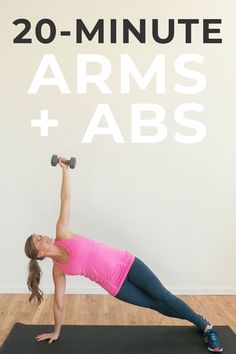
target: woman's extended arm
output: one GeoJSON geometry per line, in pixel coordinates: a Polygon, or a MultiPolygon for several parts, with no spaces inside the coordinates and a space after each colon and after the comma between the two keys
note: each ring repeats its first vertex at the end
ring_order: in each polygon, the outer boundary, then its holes
{"type": "Polygon", "coordinates": [[[70,189],[69,176],[69,172],[68,165],[62,164],[62,177],[61,194],[61,200],[64,200],[68,198],[70,199],[70,189]]]}
{"type": "Polygon", "coordinates": [[[70,189],[69,172],[68,165],[62,163],[63,159],[64,158],[60,158],[59,161],[59,165],[61,166],[62,170],[62,180],[60,197],[61,199],[61,204],[59,217],[57,222],[56,229],[57,235],[68,231],[70,214],[70,201],[71,197],[70,193],[70,189]]]}

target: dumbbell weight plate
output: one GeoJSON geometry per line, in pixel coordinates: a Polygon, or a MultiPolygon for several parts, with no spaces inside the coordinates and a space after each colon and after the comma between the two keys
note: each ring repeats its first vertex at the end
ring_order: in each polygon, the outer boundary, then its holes
{"type": "Polygon", "coordinates": [[[76,165],[76,158],[72,157],[71,157],[69,161],[69,165],[71,169],[74,169],[76,165]]]}
{"type": "Polygon", "coordinates": [[[51,161],[51,165],[54,166],[56,166],[57,165],[59,160],[57,155],[52,155],[51,161]]]}

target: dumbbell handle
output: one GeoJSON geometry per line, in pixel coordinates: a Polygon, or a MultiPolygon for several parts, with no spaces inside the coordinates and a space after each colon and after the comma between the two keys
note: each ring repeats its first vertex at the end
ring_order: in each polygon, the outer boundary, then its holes
{"type": "MultiPolygon", "coordinates": [[[[70,163],[70,161],[66,159],[65,161],[60,161],[63,163],[67,165],[71,164],[70,163]]],[[[59,157],[58,159],[58,164],[59,162],[59,157]]]]}

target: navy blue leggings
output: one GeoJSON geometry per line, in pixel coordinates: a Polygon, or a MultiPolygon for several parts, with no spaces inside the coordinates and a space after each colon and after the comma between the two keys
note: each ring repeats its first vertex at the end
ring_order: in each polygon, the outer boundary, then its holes
{"type": "Polygon", "coordinates": [[[166,316],[187,320],[194,324],[202,330],[206,328],[208,321],[203,317],[195,312],[183,301],[168,291],[162,284],[157,277],[139,258],[135,257],[134,262],[121,288],[115,297],[118,299],[138,306],[145,307],[155,310],[166,316]]]}

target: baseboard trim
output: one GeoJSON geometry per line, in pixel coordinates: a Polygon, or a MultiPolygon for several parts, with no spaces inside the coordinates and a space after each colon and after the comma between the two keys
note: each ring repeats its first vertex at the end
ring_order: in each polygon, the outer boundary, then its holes
{"type": "MultiPolygon", "coordinates": [[[[194,288],[182,287],[184,288],[178,287],[168,288],[169,291],[176,295],[236,295],[236,287],[220,287],[198,288],[194,288]]],[[[107,292],[102,288],[98,286],[96,287],[70,287],[66,288],[66,294],[107,294],[107,292]]],[[[7,293],[19,293],[28,294],[29,292],[26,287],[0,287],[0,294],[7,293]]],[[[54,292],[54,288],[50,287],[41,288],[45,294],[51,294],[54,292]]]]}

